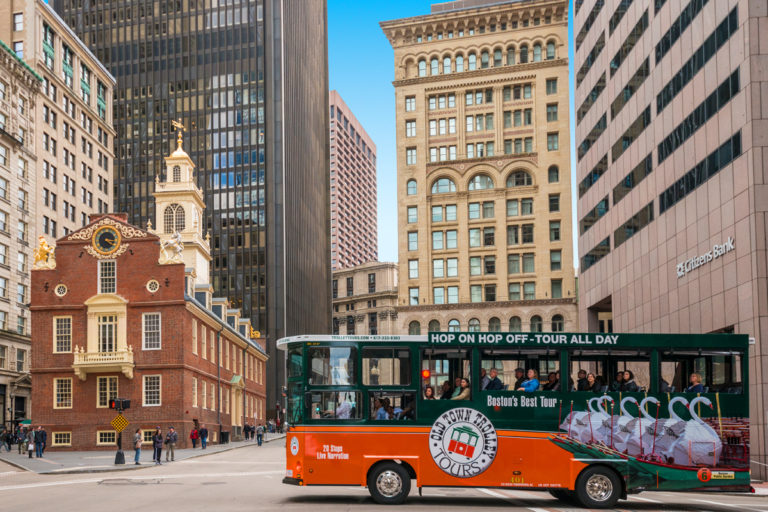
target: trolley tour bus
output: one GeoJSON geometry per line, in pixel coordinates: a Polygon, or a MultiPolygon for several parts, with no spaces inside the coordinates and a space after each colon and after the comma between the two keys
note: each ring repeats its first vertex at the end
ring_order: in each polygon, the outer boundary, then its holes
{"type": "Polygon", "coordinates": [[[610,507],[629,494],[644,491],[750,491],[748,395],[748,336],[727,334],[687,335],[647,334],[430,332],[427,336],[298,336],[280,339],[277,346],[287,354],[287,421],[292,425],[286,442],[287,464],[284,483],[298,485],[365,485],[376,502],[395,505],[406,500],[413,481],[418,488],[457,486],[546,490],[559,499],[591,508],[610,507]]]}

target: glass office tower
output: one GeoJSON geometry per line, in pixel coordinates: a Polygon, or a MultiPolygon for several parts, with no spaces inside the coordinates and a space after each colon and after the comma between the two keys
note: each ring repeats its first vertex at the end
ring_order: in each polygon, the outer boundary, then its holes
{"type": "Polygon", "coordinates": [[[54,7],[117,79],[114,98],[115,149],[114,210],[128,212],[130,222],[144,226],[150,219],[156,226],[152,193],[156,176],[163,172],[162,156],[169,151],[171,120],[181,120],[187,129],[188,152],[197,166],[197,181],[204,192],[206,204],[205,228],[211,235],[211,279],[216,293],[228,297],[266,337],[270,359],[268,367],[268,404],[271,410],[279,401],[284,369],[281,354],[274,351],[274,341],[281,336],[305,332],[327,332],[330,328],[330,298],[328,148],[328,91],[326,2],[294,0],[131,0],[118,3],[99,0],[53,0],[54,7]]]}

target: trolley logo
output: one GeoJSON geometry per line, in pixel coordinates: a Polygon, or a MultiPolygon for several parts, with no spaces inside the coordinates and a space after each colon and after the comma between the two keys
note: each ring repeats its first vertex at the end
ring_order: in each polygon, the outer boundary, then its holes
{"type": "Polygon", "coordinates": [[[436,464],[445,472],[450,475],[461,478],[471,478],[477,476],[488,468],[494,459],[498,448],[497,434],[490,420],[477,410],[469,408],[455,408],[441,415],[434,423],[431,429],[429,439],[429,446],[431,455],[436,464]]]}
{"type": "Polygon", "coordinates": [[[297,438],[298,437],[293,436],[290,442],[290,450],[292,455],[295,456],[298,454],[299,450],[299,442],[297,438]]]}

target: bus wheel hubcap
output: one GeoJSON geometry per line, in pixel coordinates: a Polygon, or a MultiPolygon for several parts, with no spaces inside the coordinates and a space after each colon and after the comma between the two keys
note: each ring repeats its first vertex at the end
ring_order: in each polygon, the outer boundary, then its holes
{"type": "Polygon", "coordinates": [[[397,496],[402,491],[402,480],[399,474],[392,470],[388,470],[381,473],[378,477],[376,483],[377,489],[384,497],[391,498],[397,496]]]}
{"type": "Polygon", "coordinates": [[[586,492],[590,498],[596,501],[604,501],[612,495],[613,487],[611,480],[607,476],[600,474],[596,474],[589,478],[586,484],[586,492]]]}

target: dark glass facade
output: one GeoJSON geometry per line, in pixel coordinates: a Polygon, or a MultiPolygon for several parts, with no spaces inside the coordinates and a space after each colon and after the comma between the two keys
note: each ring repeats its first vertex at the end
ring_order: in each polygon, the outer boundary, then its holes
{"type": "Polygon", "coordinates": [[[162,156],[172,150],[171,120],[180,119],[187,128],[185,148],[197,166],[197,180],[206,200],[205,227],[211,235],[211,280],[217,295],[226,296],[267,338],[270,360],[267,373],[268,407],[273,412],[283,381],[282,354],[275,352],[274,341],[281,336],[309,332],[327,332],[330,328],[330,252],[329,241],[327,24],[325,1],[276,0],[129,0],[117,3],[89,0],[52,0],[54,7],[117,78],[114,100],[115,147],[114,210],[127,212],[130,222],[143,226],[150,218],[155,226],[153,194],[155,176],[164,171],[162,156]]]}

